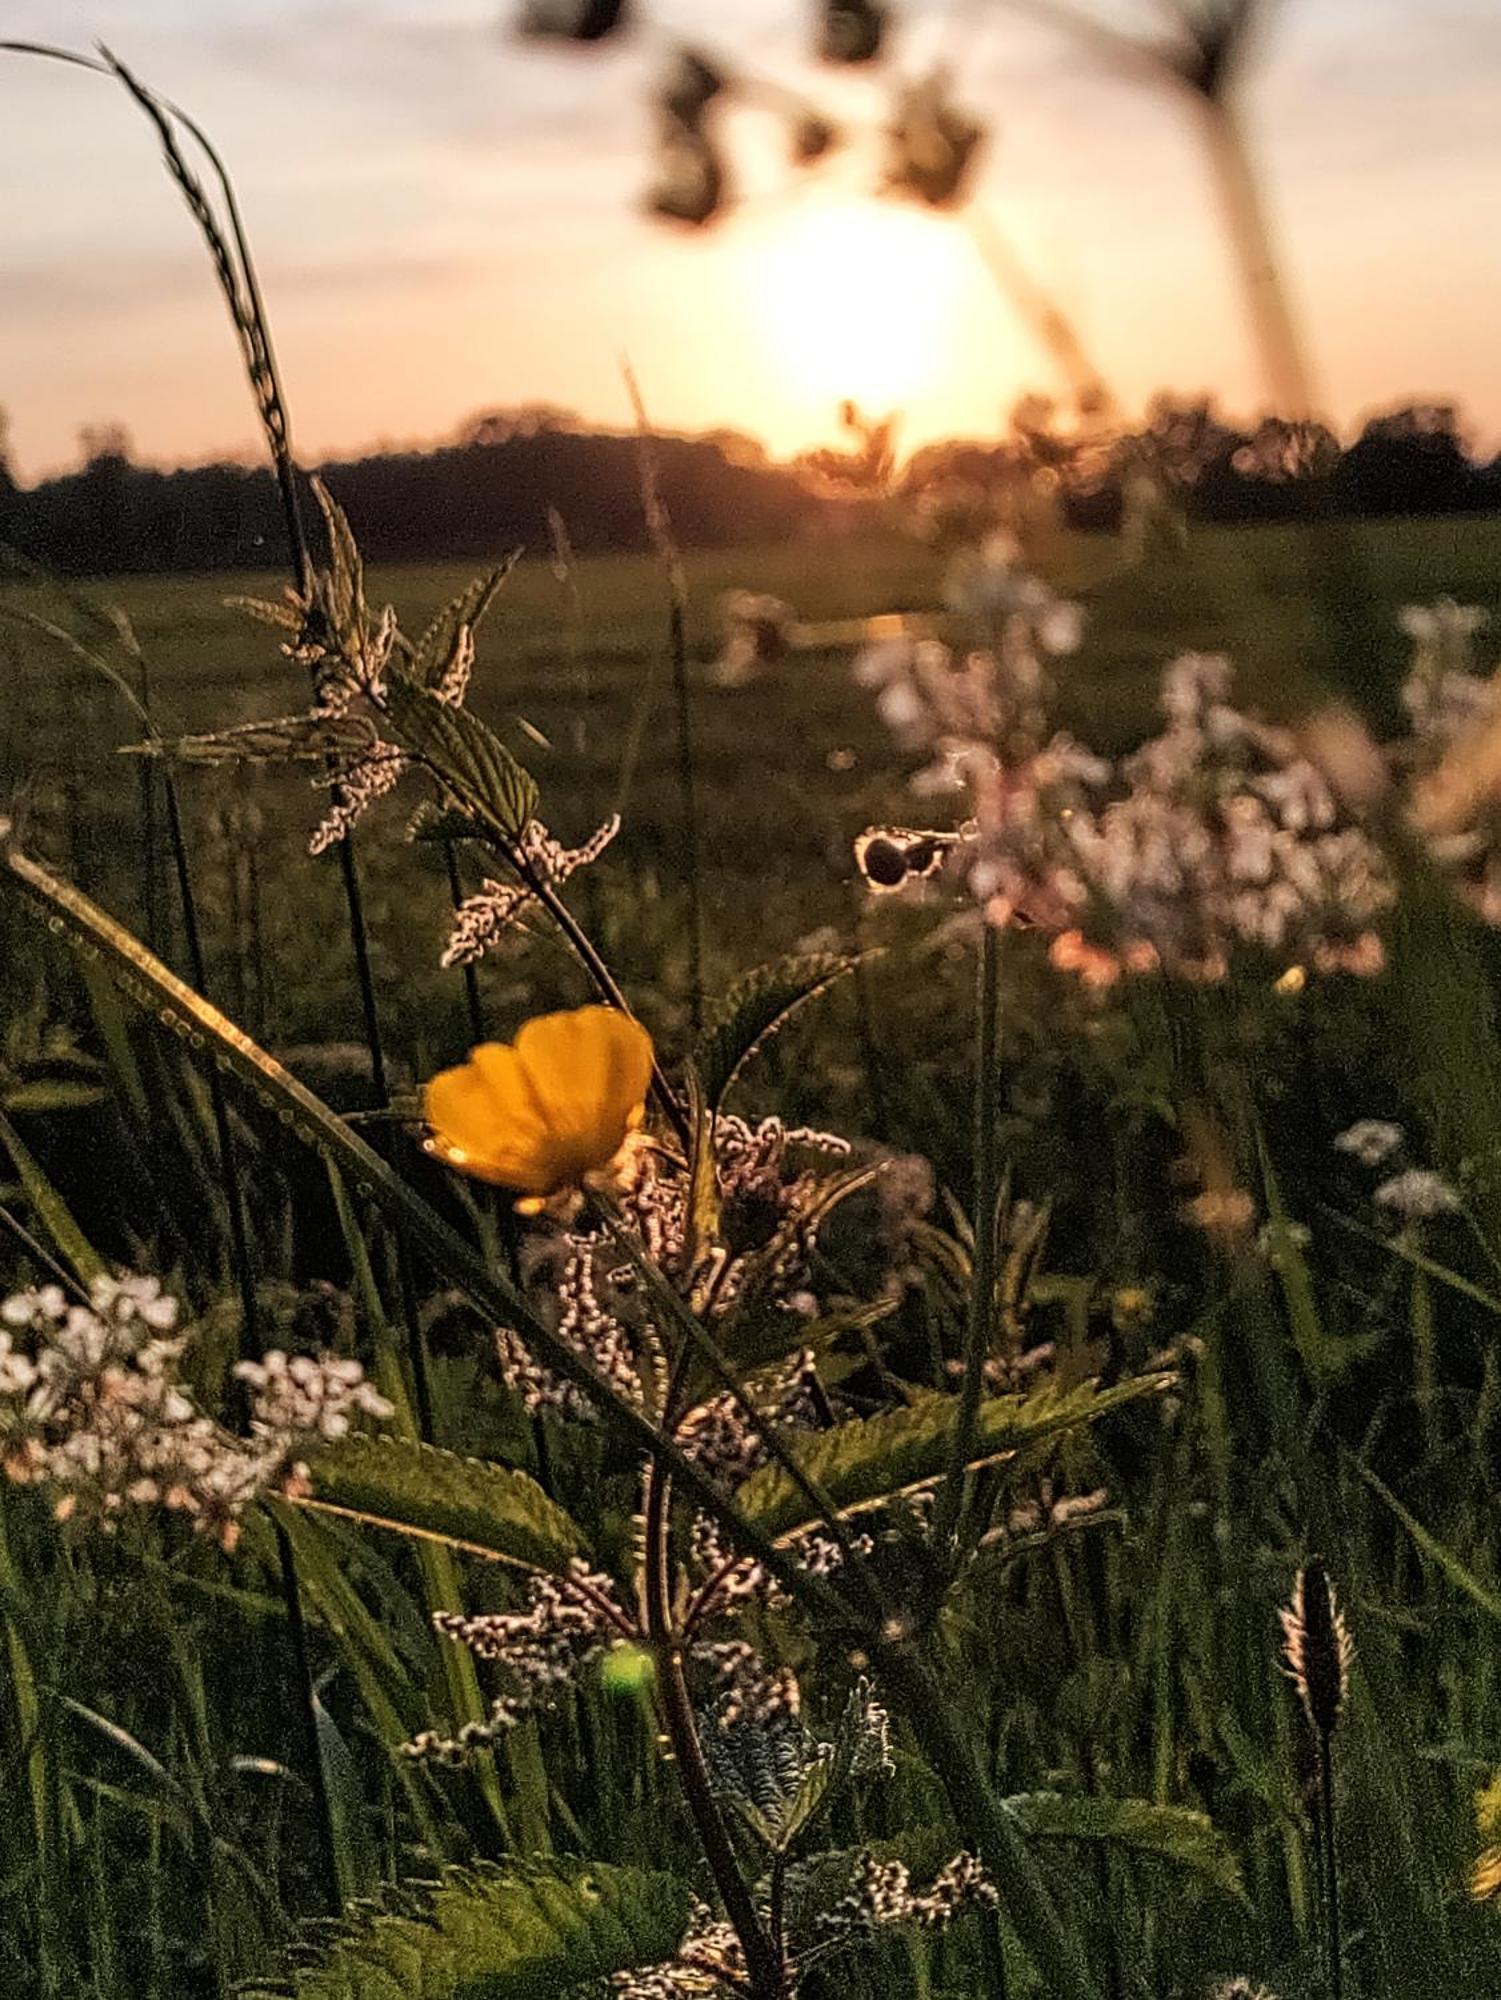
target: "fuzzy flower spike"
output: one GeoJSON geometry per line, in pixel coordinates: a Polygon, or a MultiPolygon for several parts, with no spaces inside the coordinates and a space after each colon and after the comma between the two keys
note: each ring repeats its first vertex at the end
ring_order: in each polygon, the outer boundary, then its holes
{"type": "Polygon", "coordinates": [[[523,1025],[512,1044],[486,1043],[474,1049],[468,1063],[439,1073],[425,1086],[424,1111],[430,1134],[426,1148],[451,1166],[480,1179],[515,1190],[537,1207],[553,1195],[583,1186],[591,1176],[608,1171],[643,1120],[653,1061],[652,1039],[640,1024],[616,1009],[594,1006],[534,1018],[523,1025]]]}

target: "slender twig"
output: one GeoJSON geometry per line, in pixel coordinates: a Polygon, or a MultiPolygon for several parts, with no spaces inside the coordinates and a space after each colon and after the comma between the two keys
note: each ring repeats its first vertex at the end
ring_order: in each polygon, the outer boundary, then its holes
{"type": "Polygon", "coordinates": [[[90,1293],[67,1268],[48,1251],[5,1204],[0,1203],[0,1227],[4,1227],[55,1282],[71,1293],[85,1308],[91,1305],[90,1293]]]}
{"type": "Polygon", "coordinates": [[[975,1010],[975,1065],[972,1132],[975,1191],[973,1219],[973,1255],[962,1386],[950,1460],[935,1506],[933,1539],[942,1559],[960,1520],[968,1466],[973,1455],[994,1309],[996,1208],[998,1199],[998,1154],[995,1109],[998,1042],[999,968],[999,930],[988,922],[983,925],[977,970],[975,1010]]]}
{"type": "Polygon", "coordinates": [[[1326,1929],[1326,1959],[1331,2000],[1342,2000],[1342,1961],[1332,1748],[1332,1732],[1322,1729],[1318,1734],[1318,1812],[1326,1929]]]}
{"type": "Polygon", "coordinates": [[[964,215],[979,255],[996,287],[1066,376],[1079,411],[1097,420],[1119,418],[1120,408],[1113,391],[1090,357],[1075,326],[1028,269],[990,214],[970,207],[964,215]]]}
{"type": "Polygon", "coordinates": [[[280,1581],[303,1699],[298,1708],[305,1756],[311,1768],[321,1834],[320,1856],[331,1907],[338,1911],[355,1885],[344,1883],[340,1859],[342,1851],[335,1832],[335,1817],[318,1725],[316,1687],[294,1551],[285,1524],[273,1515],[273,1527],[278,1556],[280,1581]]]}
{"type": "Polygon", "coordinates": [[[677,769],[682,821],[684,875],[688,898],[689,1008],[690,1024],[695,1040],[701,1032],[704,1000],[703,963],[704,938],[699,820],[686,639],[687,582],[662,493],[652,431],[636,377],[628,362],[622,368],[638,425],[642,495],[648,533],[662,566],[668,594],[668,640],[676,718],[677,769]]]}
{"type": "Polygon", "coordinates": [[[684,1674],[682,1643],[672,1618],[672,1572],[669,1533],[670,1477],[655,1463],[648,1469],[645,1508],[644,1598],[663,1723],[673,1751],[678,1778],[719,1895],[741,1947],[756,2000],[782,2000],[785,1983],[781,1955],[762,1922],[741,1869],[713,1791],[684,1674]]]}

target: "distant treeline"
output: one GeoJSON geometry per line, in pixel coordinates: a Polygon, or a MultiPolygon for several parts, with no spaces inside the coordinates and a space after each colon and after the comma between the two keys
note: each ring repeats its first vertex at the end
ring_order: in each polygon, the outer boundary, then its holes
{"type": "Polygon", "coordinates": [[[1144,488],[1191,520],[1221,522],[1294,519],[1313,511],[1360,517],[1487,511],[1501,507],[1501,459],[1474,455],[1456,407],[1438,403],[1408,404],[1369,418],[1347,444],[1323,421],[1268,416],[1247,424],[1223,418],[1211,399],[1180,400],[1161,395],[1150,405],[1143,428],[1129,435],[1104,439],[1057,426],[1055,408],[1044,399],[1027,399],[1014,412],[1009,436],[993,444],[946,442],[922,449],[907,463],[900,483],[916,500],[966,488],[979,492],[1042,477],[1051,483],[1072,526],[1112,529],[1144,488]]]}
{"type": "MultiPolygon", "coordinates": [[[[458,441],[435,449],[383,452],[319,469],[356,526],[363,552],[373,562],[456,557],[490,558],[517,544],[536,554],[551,546],[550,510],[555,510],[573,547],[583,552],[647,547],[640,443],[634,436],[590,433],[550,419],[484,418],[469,425],[458,441]]],[[[107,431],[87,436],[82,467],[23,490],[0,474],[0,537],[55,572],[91,574],[274,567],[282,560],[285,538],[280,498],[269,471],[224,463],[164,471],[133,463],[123,435],[107,431]]],[[[749,461],[749,444],[662,436],[651,444],[659,487],[678,539],[692,547],[801,534],[828,506],[792,471],[749,461]]]]}
{"type": "MultiPolygon", "coordinates": [[[[1370,419],[1348,444],[1321,422],[1265,418],[1247,426],[1223,419],[1209,400],[1180,401],[1157,399],[1139,432],[1113,440],[1058,426],[1052,406],[1036,398],[1017,406],[1008,434],[994,441],[955,440],[924,447],[896,471],[892,425],[854,425],[855,449],[811,453],[787,466],[771,464],[753,441],[726,432],[699,439],[661,437],[651,444],[659,487],[679,541],[690,547],[785,539],[831,525],[891,495],[938,504],[955,492],[982,496],[1043,477],[1079,528],[1113,528],[1144,487],[1194,520],[1222,521],[1291,519],[1315,503],[1352,516],[1481,511],[1501,507],[1501,460],[1474,456],[1452,405],[1410,405],[1370,419]]],[[[456,441],[428,450],[383,451],[321,468],[374,561],[487,556],[518,544],[535,553],[550,547],[554,515],[578,551],[639,550],[647,545],[640,444],[634,436],[590,432],[567,413],[544,408],[487,414],[468,423],[456,441]]],[[[125,434],[110,428],[83,433],[81,467],[24,489],[9,475],[0,445],[0,539],[62,574],[275,567],[284,547],[280,499],[269,472],[228,463],[165,471],[134,463],[125,434]]]]}

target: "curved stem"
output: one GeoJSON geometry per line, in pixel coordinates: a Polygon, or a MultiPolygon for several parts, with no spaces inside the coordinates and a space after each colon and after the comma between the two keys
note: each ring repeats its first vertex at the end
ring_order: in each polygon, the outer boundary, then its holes
{"type": "MultiPolygon", "coordinates": [[[[520,854],[510,857],[523,882],[561,931],[590,976],[605,1003],[631,1016],[630,1006],[604,959],[550,882],[520,854]]],[[[660,1066],[653,1060],[652,1093],[685,1149],[691,1144],[691,1137],[686,1117],[660,1066]]]]}
{"type": "Polygon", "coordinates": [[[1228,232],[1237,259],[1268,390],[1276,411],[1290,418],[1310,416],[1314,399],[1310,372],[1282,278],[1263,197],[1238,116],[1226,96],[1195,94],[1228,232]]]}
{"type": "Polygon", "coordinates": [[[655,1659],[658,1697],[683,1792],[718,1892],[743,1952],[755,2000],[784,2000],[785,1981],[782,1957],[760,1919],[714,1796],[684,1675],[682,1646],[672,1618],[669,1525],[670,1477],[656,1464],[647,1473],[644,1593],[647,1625],[655,1659]]]}

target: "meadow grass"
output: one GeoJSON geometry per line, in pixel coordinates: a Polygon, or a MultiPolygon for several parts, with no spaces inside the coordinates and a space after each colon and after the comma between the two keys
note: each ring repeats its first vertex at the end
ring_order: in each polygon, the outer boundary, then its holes
{"type": "MultiPolygon", "coordinates": [[[[849,930],[858,896],[850,850],[855,835],[875,820],[911,818],[901,758],[847,671],[850,645],[799,653],[746,689],[713,689],[703,675],[720,642],[719,599],[736,586],[781,596],[807,624],[937,607],[943,562],[910,538],[867,532],[806,545],[690,553],[688,615],[710,969],[719,983],[756,960],[768,935],[788,942],[826,925],[849,930]]],[[[521,561],[482,629],[472,702],[536,775],[557,831],[576,840],[613,809],[625,822],[620,844],[651,951],[676,921],[660,908],[679,886],[681,841],[663,581],[651,556],[582,558],[562,583],[541,556],[521,561]]],[[[1048,576],[1087,606],[1085,645],[1057,674],[1058,722],[1108,754],[1151,733],[1162,666],[1186,648],[1231,654],[1243,703],[1277,718],[1300,712],[1324,691],[1311,667],[1318,632],[1297,531],[1276,526],[1196,529],[1185,548],[1164,547],[1130,565],[1110,537],[1060,537],[1046,555],[1048,576]]],[[[228,788],[215,774],[188,771],[181,780],[192,843],[207,884],[212,958],[242,989],[252,897],[259,898],[263,948],[278,965],[274,1016],[257,1024],[280,1040],[329,1039],[354,1032],[350,989],[331,954],[332,921],[308,920],[336,887],[302,853],[311,816],[303,772],[254,772],[228,788]],[[256,872],[278,895],[234,877],[228,860],[249,815],[256,872]]],[[[10,689],[0,733],[4,765],[38,787],[50,808],[50,846],[124,918],[140,919],[140,869],[131,842],[139,771],[114,753],[140,735],[126,707],[74,660],[0,621],[0,652],[10,689]]],[[[226,598],[280,595],[277,575],[115,579],[92,593],[128,615],[150,665],[157,725],[168,735],[214,729],[298,708],[306,680],[226,598]]],[[[1488,517],[1366,524],[1358,531],[1381,645],[1362,691],[1374,711],[1390,714],[1405,655],[1396,611],[1444,593],[1494,609],[1501,566],[1501,525],[1488,517]]],[[[437,868],[382,840],[369,853],[371,921],[383,994],[443,1006],[429,948],[448,892],[437,868]]],[[[414,631],[468,582],[472,564],[373,569],[370,601],[391,601],[414,631]]],[[[30,587],[9,585],[13,605],[40,603],[30,587]]],[[[653,960],[656,981],[673,990],[678,974],[653,960]]]]}
{"type": "MultiPolygon", "coordinates": [[[[1487,1160],[1500,1148],[1487,966],[1467,925],[1414,908],[1393,979],[1281,996],[1148,991],[1103,1011],[1061,985],[1025,934],[985,956],[979,1056],[999,1050],[995,1119],[973,1123],[973,950],[929,908],[868,912],[848,855],[868,822],[915,817],[900,760],[847,674],[848,646],[802,653],[745,690],[708,684],[717,593],[736,585],[783,594],[809,622],[934,606],[939,565],[912,543],[873,538],[688,558],[710,990],[814,931],[889,948],[762,1058],[751,1100],[931,1156],[954,1203],[935,1207],[916,1285],[873,1344],[882,1383],[969,1388],[988,1324],[975,1302],[974,1203],[1023,1198],[1047,1210],[1046,1249],[1001,1243],[997,1306],[1055,1345],[1061,1381],[1140,1370],[1168,1350],[1186,1367],[1177,1413],[1134,1412],[1061,1449],[1061,1484],[1107,1494],[1106,1510],[1018,1555],[1002,1537],[944,1594],[910,1548],[896,1603],[936,1610],[923,1656],[882,1659],[907,1704],[891,1781],[838,1809],[829,1833],[848,1849],[891,1841],[927,1873],[963,1843],[1064,1817],[1000,1914],[887,1941],[804,1990],[848,1996],[1102,1993],[1112,2000],[1197,2000],[1237,1973],[1290,2000],[1331,1991],[1319,1751],[1283,1682],[1274,1619],[1301,1562],[1323,1555],[1356,1632],[1356,1668],[1334,1745],[1345,1990],[1379,2000],[1495,1991],[1501,1938],[1463,1886],[1475,1843],[1469,1797],[1501,1757],[1493,1468],[1501,1389],[1487,1160]],[[1392,1239],[1328,1144],[1342,1124],[1394,1110],[1476,1196],[1465,1221],[1392,1239]],[[1178,1163],[1209,1130],[1252,1177],[1266,1242],[1217,1245],[1183,1222],[1178,1163]],[[1023,1903],[1059,1912],[1067,1946],[1050,1962],[1023,1903]],[[954,1758],[971,1755],[984,1783],[969,1797],[954,1758]],[[946,1686],[963,1728],[944,1736],[946,1686]]],[[[391,1745],[463,1715],[477,1693],[426,1620],[461,1588],[471,1610],[511,1601],[494,1566],[416,1555],[339,1518],[283,1511],[318,1690],[318,1748],[298,1731],[298,1666],[271,1522],[255,1518],[233,1563],[181,1537],[61,1538],[36,1492],[0,1492],[11,1746],[1,1847],[7,1988],[27,1997],[218,1994],[273,1965],[294,1920],[327,1910],[329,1859],[343,1896],[478,1856],[553,1852],[645,1863],[709,1887],[639,1683],[590,1679],[466,1771],[393,1763],[391,1745]]],[[[573,840],[619,805],[627,827],[575,900],[666,1048],[686,1042],[689,981],[661,574],[645,557],[583,561],[562,585],[539,560],[520,565],[483,634],[473,702],[535,774],[552,827],[573,840]]],[[[86,987],[7,904],[6,1082],[21,1206],[67,1258],[74,1226],[112,1255],[170,1272],[204,1318],[193,1386],[214,1407],[239,1341],[231,1235],[190,1019],[178,1045],[129,1020],[94,972],[86,987]]],[[[1230,651],[1246,706],[1286,717],[1313,699],[1311,612],[1290,530],[1207,530],[1128,569],[1110,541],[1060,541],[1049,574],[1089,606],[1086,645],[1060,672],[1058,719],[1109,750],[1147,733],[1161,665],[1182,647],[1230,651]]],[[[317,809],[302,771],[180,773],[217,997],[273,1046],[350,1039],[359,1019],[330,870],[303,852],[317,809]]],[[[273,1110],[235,1107],[264,1336],[351,1339],[399,1405],[408,1394],[400,1275],[369,1209],[381,1182],[308,1171],[273,1110]]],[[[32,780],[35,842],[133,925],[143,923],[140,768],[115,754],[139,732],[110,690],[9,625],[5,766],[32,780]]],[[[435,1436],[537,1475],[615,1563],[626,1560],[636,1464],[619,1437],[563,1421],[528,1422],[489,1372],[480,1325],[442,1291],[423,1306],[435,1436]]],[[[244,577],[111,582],[149,660],[158,726],[189,733],[298,708],[306,676],[221,601],[277,583],[244,577]]],[[[399,806],[360,837],[387,1043],[412,1078],[456,1057],[468,1037],[460,980],[436,969],[449,892],[438,863],[402,842],[399,806]]],[[[1389,702],[1403,656],[1392,614],[1441,590],[1495,607],[1501,527],[1458,521],[1366,527],[1360,535],[1390,653],[1371,664],[1370,705],[1389,702]]],[[[493,1027],[584,996],[576,967],[541,940],[487,961],[478,997],[493,1027]]],[[[821,1704],[848,1668],[839,1648],[774,1616],[768,1633],[821,1704]]],[[[415,631],[470,575],[448,566],[372,574],[415,631]]],[[[858,1297],[870,1230],[858,1220],[821,1245],[839,1290],[858,1297]]],[[[999,1472],[965,1501],[981,1522],[1006,1488],[999,1472]]],[[[181,956],[165,889],[155,915],[165,957],[181,956]]],[[[504,1268],[483,1202],[462,1214],[504,1268]]]]}

